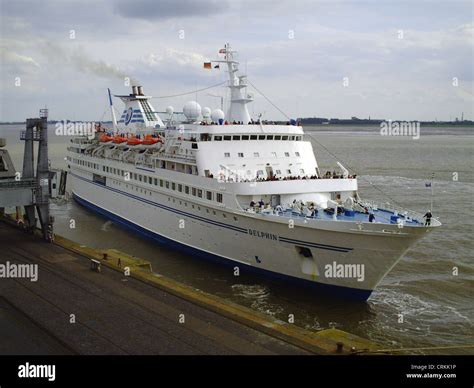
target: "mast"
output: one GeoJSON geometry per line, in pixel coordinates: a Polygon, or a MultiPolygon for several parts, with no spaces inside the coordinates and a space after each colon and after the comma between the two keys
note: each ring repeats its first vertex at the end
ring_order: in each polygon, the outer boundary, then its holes
{"type": "Polygon", "coordinates": [[[227,115],[227,120],[231,122],[236,121],[242,122],[243,124],[247,124],[250,120],[250,116],[246,105],[254,100],[249,96],[244,96],[243,89],[247,87],[247,75],[238,75],[239,70],[238,66],[239,62],[234,59],[235,50],[232,50],[228,42],[224,47],[225,48],[219,50],[219,54],[224,54],[224,60],[216,60],[212,62],[219,62],[227,64],[229,75],[229,86],[231,93],[231,99],[227,115]]]}

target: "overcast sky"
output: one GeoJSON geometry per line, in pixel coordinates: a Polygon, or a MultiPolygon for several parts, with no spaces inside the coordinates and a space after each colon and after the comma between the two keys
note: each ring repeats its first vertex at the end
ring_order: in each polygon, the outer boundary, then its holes
{"type": "MultiPolygon", "coordinates": [[[[47,106],[53,119],[98,120],[110,118],[106,90],[109,86],[115,94],[130,93],[123,80],[127,77],[143,85],[146,93],[156,96],[166,96],[198,89],[224,81],[227,75],[223,69],[204,70],[203,61],[218,57],[217,52],[227,41],[240,52],[241,70],[247,73],[252,83],[291,117],[348,117],[418,120],[450,120],[464,112],[464,118],[473,119],[473,1],[335,1],[277,0],[164,0],[50,1],[0,0],[1,6],[1,102],[0,121],[12,121],[37,116],[39,108],[47,106]]],[[[220,87],[196,95],[152,101],[159,112],[169,105],[180,111],[185,102],[196,98],[202,106],[220,107],[219,99],[206,94],[227,94],[226,88],[220,87]]],[[[254,115],[262,112],[267,119],[285,118],[255,91],[249,88],[256,98],[249,110],[254,115]]],[[[122,109],[121,100],[115,100],[117,108],[122,109]]]]}

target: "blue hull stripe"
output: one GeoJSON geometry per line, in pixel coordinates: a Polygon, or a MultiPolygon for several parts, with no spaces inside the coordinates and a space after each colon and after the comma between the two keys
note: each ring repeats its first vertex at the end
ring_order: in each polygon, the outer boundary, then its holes
{"type": "Polygon", "coordinates": [[[344,298],[348,298],[359,301],[366,301],[370,296],[373,291],[324,284],[294,277],[255,267],[194,248],[170,239],[141,227],[138,225],[93,204],[73,193],[74,199],[81,205],[91,210],[144,237],[174,249],[178,249],[185,253],[202,258],[230,266],[242,266],[248,271],[268,277],[275,280],[282,280],[289,283],[325,294],[330,297],[344,298]]]}
{"type": "Polygon", "coordinates": [[[353,248],[349,248],[339,247],[328,245],[322,244],[303,241],[299,240],[291,239],[284,237],[280,237],[280,241],[292,244],[302,245],[310,247],[335,251],[347,253],[353,250],[353,248]]]}

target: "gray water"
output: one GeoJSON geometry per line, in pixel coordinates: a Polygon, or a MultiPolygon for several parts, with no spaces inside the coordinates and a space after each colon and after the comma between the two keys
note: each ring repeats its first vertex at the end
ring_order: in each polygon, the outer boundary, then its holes
{"type": "MultiPolygon", "coordinates": [[[[425,187],[434,171],[433,190],[433,213],[444,224],[412,248],[376,289],[369,300],[363,303],[324,298],[315,294],[256,276],[244,275],[236,278],[230,269],[167,249],[143,239],[84,209],[73,202],[61,205],[52,205],[56,232],[75,241],[97,248],[114,248],[151,261],[155,271],[190,285],[284,320],[288,320],[288,314],[294,314],[297,325],[313,330],[334,327],[371,339],[388,347],[427,347],[474,344],[474,265],[473,254],[474,142],[473,128],[422,128],[420,139],[414,140],[409,137],[384,137],[379,135],[376,128],[365,129],[345,127],[333,128],[307,127],[307,138],[312,141],[321,170],[334,169],[334,159],[327,153],[326,148],[345,165],[358,173],[360,193],[363,198],[387,200],[383,193],[405,207],[423,212],[430,208],[431,189],[425,187]],[[69,229],[69,221],[73,218],[76,222],[76,229],[69,229]],[[453,266],[460,270],[457,276],[453,276],[453,266]],[[399,314],[403,314],[404,322],[398,323],[399,314]]],[[[21,169],[23,144],[18,141],[21,125],[1,125],[0,136],[6,138],[17,169],[21,169]]],[[[56,136],[50,131],[50,158],[53,167],[64,168],[65,147],[70,138],[56,136]]],[[[439,351],[418,351],[418,353],[474,354],[473,349],[439,351]]]]}

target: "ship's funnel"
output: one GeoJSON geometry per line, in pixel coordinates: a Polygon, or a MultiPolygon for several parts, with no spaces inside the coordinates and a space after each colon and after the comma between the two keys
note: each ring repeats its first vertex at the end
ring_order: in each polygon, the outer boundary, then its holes
{"type": "Polygon", "coordinates": [[[143,91],[143,87],[141,86],[139,86],[137,87],[138,91],[138,95],[144,96],[142,95],[144,95],[143,91]]]}
{"type": "Polygon", "coordinates": [[[137,86],[132,86],[132,93],[133,95],[137,95],[138,94],[138,90],[137,86]]]}

